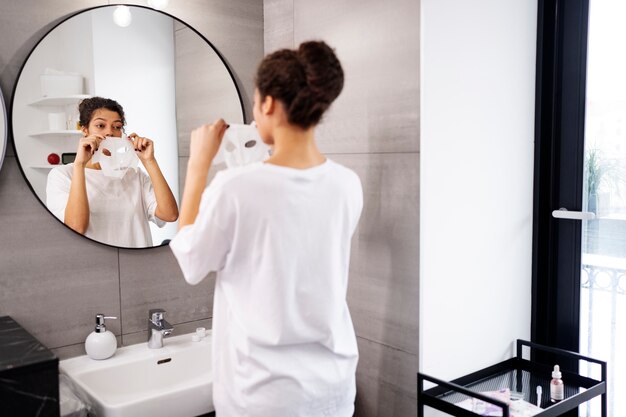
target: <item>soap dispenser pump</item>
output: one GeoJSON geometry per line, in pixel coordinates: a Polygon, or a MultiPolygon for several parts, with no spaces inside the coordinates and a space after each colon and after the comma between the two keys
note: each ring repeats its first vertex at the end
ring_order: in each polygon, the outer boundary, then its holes
{"type": "Polygon", "coordinates": [[[88,356],[93,359],[98,360],[106,359],[112,356],[116,352],[117,346],[117,340],[114,334],[106,329],[105,320],[108,319],[117,319],[117,317],[105,317],[104,314],[96,314],[96,323],[95,330],[89,334],[85,342],[85,349],[88,356]]]}

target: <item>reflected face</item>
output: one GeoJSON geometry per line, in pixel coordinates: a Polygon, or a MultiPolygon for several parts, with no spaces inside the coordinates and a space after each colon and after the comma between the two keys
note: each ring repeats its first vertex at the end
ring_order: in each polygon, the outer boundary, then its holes
{"type": "Polygon", "coordinates": [[[84,134],[87,135],[96,134],[105,137],[109,136],[118,137],[122,136],[124,126],[120,116],[117,112],[116,112],[104,108],[98,109],[93,112],[92,117],[87,127],[82,128],[84,134]]]}

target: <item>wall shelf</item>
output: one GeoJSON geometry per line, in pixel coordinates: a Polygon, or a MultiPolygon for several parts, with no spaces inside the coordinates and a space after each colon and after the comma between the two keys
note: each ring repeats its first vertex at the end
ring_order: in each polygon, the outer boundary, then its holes
{"type": "Polygon", "coordinates": [[[466,417],[474,417],[482,415],[457,405],[469,399],[490,403],[502,409],[501,416],[508,417],[512,415],[508,404],[485,396],[480,392],[495,391],[508,388],[512,391],[524,393],[524,400],[532,404],[537,404],[536,386],[542,386],[542,395],[538,402],[543,409],[534,417],[556,417],[576,408],[581,404],[597,396],[601,396],[602,417],[607,417],[607,387],[606,383],[607,369],[606,362],[583,356],[576,353],[560,349],[548,347],[522,340],[517,340],[517,353],[515,357],[449,382],[444,381],[421,373],[417,374],[418,394],[418,417],[424,417],[424,406],[431,407],[453,416],[466,417]],[[548,355],[552,355],[552,361],[558,360],[562,364],[572,362],[577,363],[581,360],[597,364],[601,367],[601,379],[597,380],[564,370],[562,365],[565,399],[557,403],[551,403],[549,388],[552,366],[523,358],[522,351],[523,345],[531,349],[531,358],[548,355]],[[424,381],[435,384],[435,387],[424,390],[424,381]]]}
{"type": "Polygon", "coordinates": [[[40,138],[44,138],[65,137],[71,137],[76,136],[74,137],[82,136],[83,132],[79,130],[60,130],[58,131],[47,131],[30,134],[30,136],[40,138]]]}
{"type": "Polygon", "coordinates": [[[74,104],[83,99],[92,97],[89,95],[80,94],[82,95],[72,95],[56,97],[43,97],[33,102],[29,103],[30,106],[40,107],[49,106],[63,106],[70,105],[74,104]]]}
{"type": "Polygon", "coordinates": [[[60,164],[54,165],[48,164],[50,165],[34,165],[28,166],[32,169],[41,170],[49,170],[58,166],[62,166],[60,164]]]}

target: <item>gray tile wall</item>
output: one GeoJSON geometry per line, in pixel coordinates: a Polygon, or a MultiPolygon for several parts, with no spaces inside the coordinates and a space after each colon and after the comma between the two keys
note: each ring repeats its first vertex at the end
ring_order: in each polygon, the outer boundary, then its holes
{"type": "MultiPolygon", "coordinates": [[[[162,307],[168,311],[168,319],[180,333],[191,331],[199,326],[209,327],[214,280],[210,279],[195,287],[186,284],[168,247],[145,250],[120,250],[92,242],[72,232],[47,212],[32,193],[20,172],[11,144],[0,173],[0,315],[11,315],[44,344],[57,352],[61,358],[84,354],[83,341],[93,329],[95,313],[119,316],[120,320],[110,321],[109,327],[125,345],[146,340],[145,322],[149,308],[162,307]]],[[[166,12],[186,22],[214,44],[235,74],[246,108],[246,118],[251,120],[252,82],[256,65],[263,55],[263,0],[186,0],[171,2],[166,12]]],[[[0,4],[0,75],[0,85],[8,107],[20,68],[32,48],[62,18],[85,8],[113,3],[101,0],[3,0],[0,4]]],[[[145,1],[127,1],[145,6],[145,1]]]]}
{"type": "Polygon", "coordinates": [[[353,244],[348,300],[359,343],[360,359],[357,374],[356,416],[406,417],[416,415],[416,375],[418,367],[419,174],[419,0],[394,0],[387,2],[372,0],[322,0],[314,2],[303,0],[264,0],[264,44],[266,53],[285,47],[296,47],[300,42],[311,39],[322,39],[334,47],[343,65],[346,77],[344,90],[318,129],[316,135],[321,148],[331,158],[355,170],[361,178],[364,189],[364,210],[353,244]]]}

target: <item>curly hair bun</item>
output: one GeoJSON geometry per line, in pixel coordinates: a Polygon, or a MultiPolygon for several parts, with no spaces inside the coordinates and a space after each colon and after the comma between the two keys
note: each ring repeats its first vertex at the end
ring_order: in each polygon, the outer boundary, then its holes
{"type": "Polygon", "coordinates": [[[319,123],[323,114],[342,91],[344,80],[343,70],[340,63],[333,50],[324,41],[309,41],[301,44],[297,50],[283,49],[268,55],[261,63],[257,72],[256,85],[262,97],[271,96],[285,104],[289,122],[306,129],[319,123]]]}
{"type": "Polygon", "coordinates": [[[304,67],[308,86],[317,99],[328,104],[332,103],[342,91],[344,79],[341,65],[333,50],[325,42],[312,41],[301,43],[297,52],[300,61],[304,67]]]}

